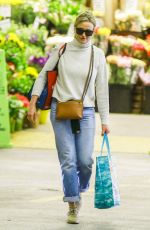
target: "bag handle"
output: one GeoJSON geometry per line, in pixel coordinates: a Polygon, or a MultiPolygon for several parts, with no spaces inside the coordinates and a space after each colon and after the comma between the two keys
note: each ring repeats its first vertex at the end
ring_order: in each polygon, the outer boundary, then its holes
{"type": "Polygon", "coordinates": [[[110,147],[108,138],[107,133],[104,133],[102,144],[100,152],[101,157],[102,156],[103,148],[104,148],[104,144],[106,144],[107,152],[109,158],[111,158],[110,147]]]}
{"type": "Polygon", "coordinates": [[[93,71],[94,57],[94,49],[92,44],[91,49],[91,53],[90,64],[88,73],[84,88],[83,93],[81,99],[83,101],[87,92],[91,79],[93,71]]]}
{"type": "Polygon", "coordinates": [[[60,58],[64,53],[66,49],[67,43],[64,44],[60,47],[58,55],[59,57],[57,62],[54,68],[54,70],[58,71],[56,70],[58,70],[58,65],[60,58]]]}
{"type": "Polygon", "coordinates": [[[64,53],[66,49],[67,43],[66,43],[62,45],[59,50],[59,58],[60,58],[62,54],[63,56],[63,52],[64,53]]]}

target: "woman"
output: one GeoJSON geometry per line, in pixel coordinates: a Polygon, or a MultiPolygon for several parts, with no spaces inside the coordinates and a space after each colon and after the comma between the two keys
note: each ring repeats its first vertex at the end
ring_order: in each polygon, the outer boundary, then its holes
{"type": "MultiPolygon", "coordinates": [[[[51,106],[51,114],[50,116],[55,135],[56,145],[60,164],[62,172],[64,197],[63,200],[69,204],[69,210],[67,220],[68,223],[74,224],[79,223],[78,218],[78,212],[81,205],[81,193],[87,191],[92,171],[92,167],[93,161],[92,157],[94,141],[95,125],[95,112],[94,108],[95,104],[95,90],[97,99],[98,109],[100,115],[102,127],[102,136],[105,132],[109,133],[108,121],[109,113],[109,103],[108,88],[105,57],[101,49],[94,46],[94,63],[91,80],[83,103],[84,103],[83,118],[77,123],[78,127],[77,129],[73,127],[75,123],[72,123],[71,120],[56,120],[56,113],[57,101],[67,101],[71,99],[80,99],[83,92],[84,85],[87,77],[87,73],[89,68],[91,55],[91,46],[92,48],[91,40],[94,30],[96,24],[95,19],[88,10],[77,17],[74,25],[75,35],[73,41],[67,43],[65,51],[60,58],[58,66],[59,73],[53,93],[53,98],[51,106]]],[[[34,85],[28,115],[29,119],[34,122],[36,118],[36,101],[42,90],[46,79],[46,71],[53,69],[58,59],[58,55],[61,45],[53,50],[53,53],[42,70],[34,85]]]]}

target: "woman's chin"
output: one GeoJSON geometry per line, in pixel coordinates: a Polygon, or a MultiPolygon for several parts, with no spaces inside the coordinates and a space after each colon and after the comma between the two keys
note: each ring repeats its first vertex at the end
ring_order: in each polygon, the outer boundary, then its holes
{"type": "Polygon", "coordinates": [[[86,39],[80,39],[80,42],[84,44],[88,42],[88,40],[86,39]]]}

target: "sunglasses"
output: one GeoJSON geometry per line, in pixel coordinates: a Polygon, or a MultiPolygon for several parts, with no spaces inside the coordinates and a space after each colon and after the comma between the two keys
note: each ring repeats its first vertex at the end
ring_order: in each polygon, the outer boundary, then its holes
{"type": "Polygon", "coordinates": [[[86,36],[92,36],[93,32],[92,30],[87,30],[89,29],[85,30],[81,28],[76,28],[76,32],[78,35],[82,35],[84,32],[86,36]]]}

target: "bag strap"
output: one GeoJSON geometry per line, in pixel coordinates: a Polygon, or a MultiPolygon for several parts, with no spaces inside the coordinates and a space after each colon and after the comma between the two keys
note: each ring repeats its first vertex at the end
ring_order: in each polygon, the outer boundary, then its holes
{"type": "Polygon", "coordinates": [[[110,147],[108,138],[107,133],[104,133],[103,140],[100,152],[101,157],[102,155],[103,149],[104,147],[105,142],[106,143],[107,153],[109,158],[111,159],[110,147]]]}
{"type": "Polygon", "coordinates": [[[66,43],[62,45],[59,50],[59,55],[58,53],[60,59],[61,55],[63,55],[63,53],[64,53],[66,49],[67,43],[66,43]]]}
{"type": "Polygon", "coordinates": [[[81,99],[83,101],[87,92],[91,79],[93,71],[94,57],[94,49],[92,44],[91,49],[91,55],[89,69],[87,77],[84,88],[83,93],[81,99]]]}
{"type": "Polygon", "coordinates": [[[58,65],[60,58],[64,53],[66,49],[67,43],[64,44],[60,47],[58,55],[59,57],[57,62],[54,68],[54,70],[58,71],[56,70],[58,70],[58,65]]]}

